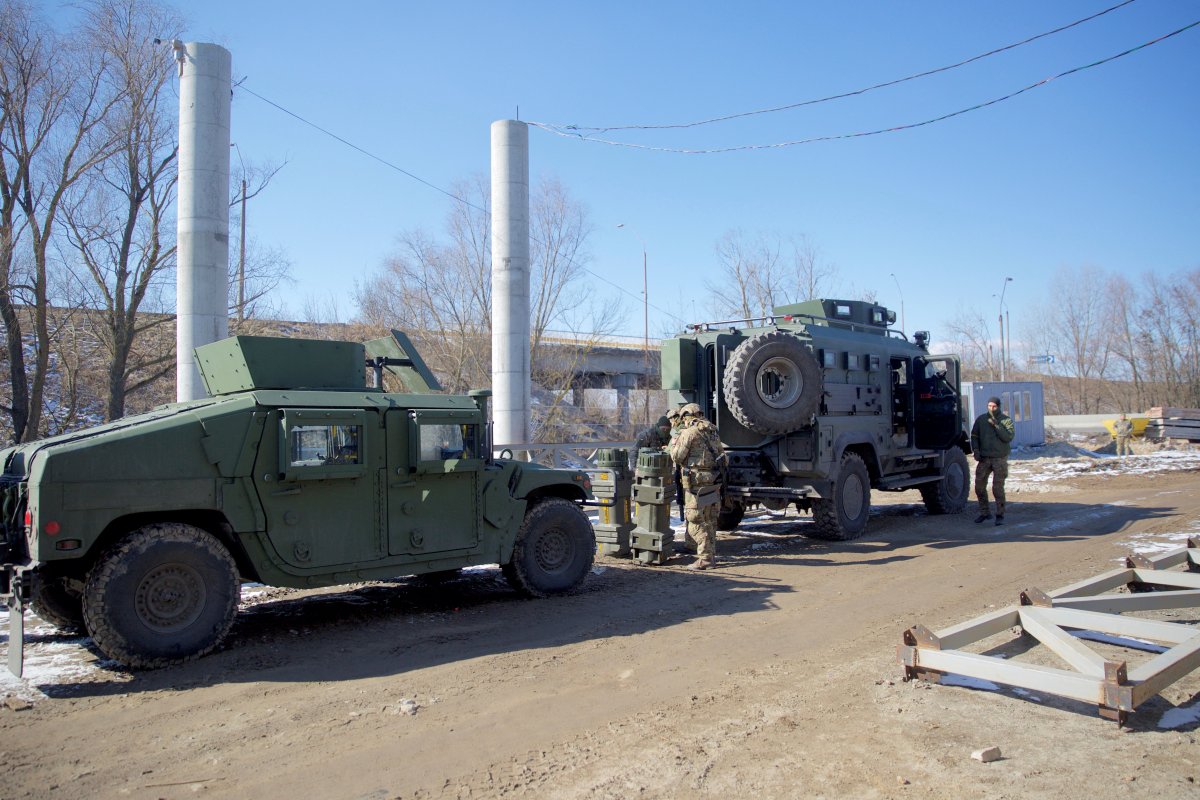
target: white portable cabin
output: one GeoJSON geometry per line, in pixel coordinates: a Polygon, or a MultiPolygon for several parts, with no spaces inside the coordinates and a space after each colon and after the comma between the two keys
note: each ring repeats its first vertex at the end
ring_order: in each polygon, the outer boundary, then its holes
{"type": "Polygon", "coordinates": [[[1045,413],[1043,383],[1039,381],[978,381],[961,383],[963,401],[964,425],[968,435],[976,418],[987,411],[988,398],[998,396],[1001,400],[1001,410],[1013,419],[1015,432],[1013,446],[1045,444],[1045,413]]]}

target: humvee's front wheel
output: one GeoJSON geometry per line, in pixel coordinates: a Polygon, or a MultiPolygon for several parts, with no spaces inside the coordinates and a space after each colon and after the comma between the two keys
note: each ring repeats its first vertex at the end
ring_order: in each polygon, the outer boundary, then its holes
{"type": "Polygon", "coordinates": [[[591,568],[596,547],[593,530],[586,516],[577,505],[561,498],[549,498],[530,508],[518,532],[511,561],[502,568],[506,580],[516,590],[533,598],[569,592],[580,585],[591,568]]]}
{"type": "Polygon", "coordinates": [[[813,499],[812,510],[815,524],[804,533],[811,538],[827,540],[849,540],[857,538],[865,531],[870,509],[870,475],[860,456],[850,451],[843,455],[837,477],[833,487],[833,498],[813,499]]]}
{"type": "Polygon", "coordinates": [[[100,652],[132,668],[155,668],[188,661],[212,651],[227,634],[236,613],[240,586],[236,566],[228,551],[209,533],[193,526],[176,523],[157,523],[133,531],[106,552],[91,570],[84,589],[83,612],[87,628],[100,652]]]}

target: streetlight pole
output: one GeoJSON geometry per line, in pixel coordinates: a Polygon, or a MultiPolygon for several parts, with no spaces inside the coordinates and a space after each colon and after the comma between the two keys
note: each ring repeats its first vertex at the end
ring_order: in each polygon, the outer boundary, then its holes
{"type": "Polygon", "coordinates": [[[906,328],[904,305],[904,300],[902,290],[898,280],[894,273],[890,273],[896,285],[900,297],[901,309],[901,319],[902,333],[906,328]]]}
{"type": "Polygon", "coordinates": [[[627,226],[623,223],[618,223],[617,228],[626,228],[635,235],[642,247],[643,265],[644,334],[643,343],[643,368],[646,380],[644,411],[645,421],[649,424],[649,370],[648,323],[648,259],[645,241],[631,226],[627,226]]]}
{"type": "Polygon", "coordinates": [[[1004,297],[1007,287],[1007,283],[1012,281],[1013,277],[1006,277],[1002,287],[1002,291],[1000,296],[999,315],[1000,341],[1000,378],[1001,382],[1005,382],[1005,362],[1008,355],[1005,344],[1004,317],[1004,297]]]}

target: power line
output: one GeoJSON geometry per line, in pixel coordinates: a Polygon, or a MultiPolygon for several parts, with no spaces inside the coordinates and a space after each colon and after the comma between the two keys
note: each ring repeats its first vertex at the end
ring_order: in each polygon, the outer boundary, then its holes
{"type": "Polygon", "coordinates": [[[929,70],[905,77],[888,81],[857,90],[770,108],[737,113],[693,122],[666,124],[641,124],[600,127],[590,127],[571,124],[550,126],[561,130],[597,132],[602,133],[625,130],[653,130],[690,128],[747,117],[783,111],[861,95],[873,91],[952,70],[994,55],[1002,53],[1067,30],[1090,21],[1135,2],[1135,0],[1124,1],[1085,18],[1005,46],[994,49],[953,64],[929,70]]]}
{"type": "MultiPolygon", "coordinates": [[[[247,93],[346,146],[402,174],[411,179],[491,218],[490,211],[475,204],[470,201],[436,185],[344,138],[246,87],[243,79],[234,86],[247,93]]],[[[567,256],[567,260],[593,277],[643,304],[641,296],[631,292],[567,256]]],[[[684,319],[666,310],[650,304],[651,308],[681,323],[687,323],[684,319]]],[[[549,249],[553,249],[551,243],[530,236],[531,240],[538,242],[549,249]]]]}
{"type": "Polygon", "coordinates": [[[776,143],[743,145],[706,149],[687,149],[655,146],[584,136],[546,123],[530,122],[526,124],[557,135],[579,141],[652,151],[693,155],[725,153],[739,151],[782,148],[819,142],[858,138],[902,131],[923,127],[1003,102],[1067,76],[1111,62],[1180,34],[1200,24],[1199,20],[1172,32],[1095,62],[1070,69],[994,99],[923,121],[856,133],[826,135],[776,143]]]}

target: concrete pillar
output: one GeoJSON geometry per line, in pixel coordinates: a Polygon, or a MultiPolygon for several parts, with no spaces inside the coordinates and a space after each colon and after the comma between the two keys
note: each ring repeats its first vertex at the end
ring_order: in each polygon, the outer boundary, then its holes
{"type": "Polygon", "coordinates": [[[531,382],[530,373],[529,169],[527,124],[518,121],[500,120],[491,125],[492,296],[492,366],[494,438],[501,445],[527,443],[529,438],[531,382]]]}
{"type": "Polygon", "coordinates": [[[633,373],[621,373],[612,376],[611,385],[617,391],[618,425],[627,426],[631,424],[630,401],[630,390],[637,386],[637,375],[633,373]]]}
{"type": "Polygon", "coordinates": [[[174,42],[174,48],[180,71],[179,114],[177,261],[177,400],[184,401],[205,397],[204,386],[193,358],[193,348],[228,336],[229,165],[230,161],[231,54],[220,45],[174,42]]]}

